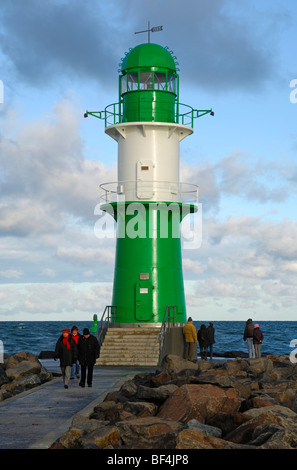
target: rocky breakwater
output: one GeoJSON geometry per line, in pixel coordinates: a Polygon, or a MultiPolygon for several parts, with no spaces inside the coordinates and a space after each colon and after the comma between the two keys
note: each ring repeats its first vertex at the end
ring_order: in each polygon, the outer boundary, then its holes
{"type": "Polygon", "coordinates": [[[88,418],[76,414],[69,430],[52,445],[52,449],[81,448],[126,449],[297,449],[297,368],[289,360],[288,356],[271,356],[259,359],[247,359],[239,358],[220,364],[199,360],[194,363],[169,354],[163,361],[162,370],[158,370],[155,374],[137,375],[131,380],[126,381],[119,390],[108,393],[102,403],[97,404],[88,418]]]}
{"type": "Polygon", "coordinates": [[[33,354],[25,352],[20,352],[13,355],[5,355],[4,363],[0,363],[0,401],[4,400],[22,392],[28,390],[52,379],[52,374],[47,371],[42,365],[36,356],[33,354]]]}

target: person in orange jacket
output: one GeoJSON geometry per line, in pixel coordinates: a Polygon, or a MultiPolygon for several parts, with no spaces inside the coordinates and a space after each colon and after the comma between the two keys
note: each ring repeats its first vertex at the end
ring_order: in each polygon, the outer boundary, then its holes
{"type": "Polygon", "coordinates": [[[188,360],[192,361],[195,347],[195,345],[197,342],[197,332],[191,317],[188,317],[188,322],[184,325],[183,329],[183,333],[185,338],[185,359],[188,360]]]}

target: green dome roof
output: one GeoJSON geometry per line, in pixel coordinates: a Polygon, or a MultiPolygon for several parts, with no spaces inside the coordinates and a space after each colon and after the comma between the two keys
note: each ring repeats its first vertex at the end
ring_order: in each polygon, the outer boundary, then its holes
{"type": "Polygon", "coordinates": [[[159,45],[150,43],[146,43],[137,46],[128,53],[123,60],[121,67],[121,71],[123,72],[128,69],[143,68],[164,68],[168,69],[172,71],[176,71],[176,67],[175,62],[169,51],[163,47],[159,45]]]}

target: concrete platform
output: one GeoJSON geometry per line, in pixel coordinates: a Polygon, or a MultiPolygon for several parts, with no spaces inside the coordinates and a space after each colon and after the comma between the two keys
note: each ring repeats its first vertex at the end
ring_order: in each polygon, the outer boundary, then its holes
{"type": "MultiPolygon", "coordinates": [[[[48,449],[54,441],[69,429],[74,415],[78,413],[84,416],[88,416],[95,406],[103,400],[107,392],[113,389],[119,389],[124,382],[139,373],[146,373],[155,372],[156,367],[94,366],[93,387],[79,388],[79,379],[70,380],[69,389],[64,389],[62,377],[58,377],[49,382],[11,398],[0,402],[0,449],[48,449]]],[[[60,372],[59,363],[53,360],[41,360],[42,364],[51,372],[60,372]]]]}

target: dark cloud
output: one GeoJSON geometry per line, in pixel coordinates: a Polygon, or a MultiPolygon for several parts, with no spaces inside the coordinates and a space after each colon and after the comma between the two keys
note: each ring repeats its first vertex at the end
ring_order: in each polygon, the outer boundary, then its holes
{"type": "Polygon", "coordinates": [[[9,59],[20,79],[32,85],[40,86],[45,85],[66,75],[78,79],[94,79],[107,86],[127,48],[148,40],[146,35],[134,35],[135,31],[145,29],[149,18],[152,25],[164,25],[164,31],[151,34],[151,41],[166,45],[173,49],[180,63],[184,81],[190,80],[198,87],[219,92],[223,90],[236,89],[251,91],[257,89],[275,73],[275,58],[277,51],[272,49],[277,40],[272,36],[276,29],[264,27],[272,21],[270,14],[261,16],[261,25],[249,16],[246,20],[242,12],[239,18],[231,14],[233,2],[229,0],[214,0],[207,2],[200,0],[187,0],[182,8],[179,0],[140,2],[129,0],[102,2],[75,0],[69,2],[54,0],[43,2],[36,0],[26,0],[26,2],[9,2],[2,6],[2,32],[0,36],[3,52],[9,59]]]}

